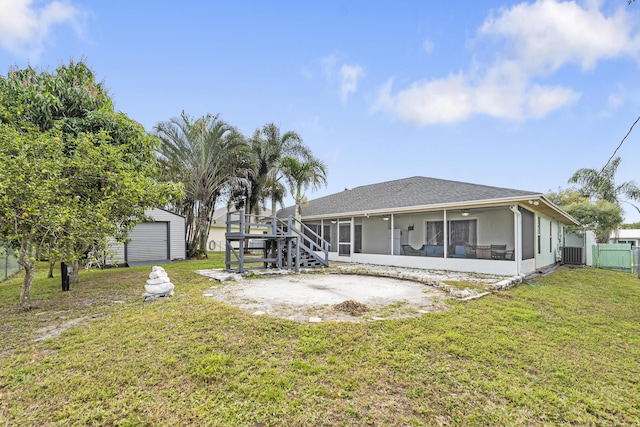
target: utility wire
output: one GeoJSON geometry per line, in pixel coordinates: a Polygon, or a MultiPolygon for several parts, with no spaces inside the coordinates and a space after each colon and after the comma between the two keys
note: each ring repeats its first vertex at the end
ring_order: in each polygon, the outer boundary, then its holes
{"type": "Polygon", "coordinates": [[[621,141],[620,143],[612,155],[601,170],[600,175],[605,169],[614,157],[623,144],[626,139],[632,131],[634,127],[640,120],[640,115],[632,125],[627,133],[621,141]]]}

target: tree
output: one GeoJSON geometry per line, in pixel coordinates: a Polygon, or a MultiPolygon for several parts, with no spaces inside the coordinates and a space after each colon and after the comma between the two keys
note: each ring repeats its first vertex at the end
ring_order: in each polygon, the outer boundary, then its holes
{"type": "Polygon", "coordinates": [[[156,124],[155,131],[162,141],[160,151],[165,168],[165,174],[168,178],[183,184],[185,191],[184,198],[173,203],[171,210],[186,217],[187,231],[187,244],[192,256],[207,258],[207,239],[217,201],[224,192],[242,186],[247,186],[253,174],[253,163],[251,150],[241,134],[217,115],[208,114],[195,120],[182,111],[181,116],[156,124]]]}
{"type": "Polygon", "coordinates": [[[302,210],[302,206],[304,195],[303,191],[310,187],[314,190],[318,189],[321,185],[326,185],[327,181],[327,169],[325,163],[311,155],[302,158],[298,158],[289,156],[282,158],[280,166],[289,185],[292,195],[294,195],[296,207],[295,210],[295,219],[301,222],[302,210]]]}
{"type": "Polygon", "coordinates": [[[77,262],[90,248],[104,244],[110,236],[122,237],[125,231],[144,218],[144,209],[163,205],[171,197],[179,194],[177,186],[157,181],[158,171],[155,154],[157,140],[145,132],[143,127],[123,114],[114,111],[112,102],[101,83],[96,83],[93,72],[82,62],[57,67],[54,73],[36,71],[31,68],[10,71],[6,78],[0,78],[0,157],[4,162],[0,179],[0,235],[15,251],[25,272],[20,303],[25,310],[31,307],[30,292],[37,255],[45,246],[52,249],[51,256],[69,261],[75,265],[74,272],[77,278],[77,262]]]}
{"type": "Polygon", "coordinates": [[[594,232],[596,236],[597,241],[602,243],[608,241],[611,231],[616,229],[623,222],[622,213],[622,208],[615,203],[605,200],[600,199],[593,202],[586,196],[576,189],[570,188],[547,194],[547,198],[581,223],[582,227],[569,227],[569,230],[582,230],[583,227],[594,232]]]}
{"type": "Polygon", "coordinates": [[[58,161],[60,145],[49,135],[36,132],[22,134],[3,123],[0,127],[0,156],[4,159],[0,174],[0,235],[5,243],[14,250],[19,264],[25,273],[20,296],[20,304],[23,309],[29,309],[31,305],[30,293],[36,266],[36,248],[48,240],[55,231],[61,228],[64,212],[52,208],[57,201],[62,182],[58,180],[63,172],[58,161]]]}
{"type": "Polygon", "coordinates": [[[251,140],[251,147],[255,155],[257,171],[255,176],[251,181],[251,186],[245,194],[249,211],[258,215],[260,202],[263,206],[268,198],[271,202],[272,217],[276,215],[277,203],[282,203],[286,194],[286,186],[281,182],[282,174],[280,168],[280,160],[287,156],[310,156],[310,150],[303,142],[301,137],[295,131],[288,131],[282,134],[278,126],[273,123],[269,123],[256,130],[251,140]]]}
{"type": "Polygon", "coordinates": [[[623,225],[619,228],[626,229],[640,229],[640,222],[634,222],[636,223],[622,224],[623,225]]]}
{"type": "Polygon", "coordinates": [[[599,171],[595,169],[585,168],[577,170],[569,180],[569,183],[576,183],[582,185],[581,192],[584,196],[597,200],[604,200],[619,205],[626,203],[630,204],[640,212],[640,208],[626,200],[622,200],[624,196],[627,200],[640,201],[640,187],[633,181],[628,181],[616,186],[615,175],[618,167],[621,161],[621,157],[616,157],[606,165],[603,169],[599,171]]]}

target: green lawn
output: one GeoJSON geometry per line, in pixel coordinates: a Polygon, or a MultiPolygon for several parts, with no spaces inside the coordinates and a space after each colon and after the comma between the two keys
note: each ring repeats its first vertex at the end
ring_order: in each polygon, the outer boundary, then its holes
{"type": "Polygon", "coordinates": [[[59,278],[45,279],[46,268],[42,268],[31,292],[36,307],[28,313],[18,310],[20,276],[0,284],[0,425],[237,426],[276,426],[571,425],[640,425],[640,281],[635,275],[602,270],[564,268],[542,279],[466,303],[450,303],[449,310],[412,319],[359,323],[300,324],[276,318],[256,317],[201,295],[212,283],[192,270],[223,266],[223,259],[218,254],[213,260],[177,263],[165,267],[177,289],[174,297],[143,303],[143,285],[151,268],[115,269],[82,272],[81,283],[62,293],[59,278]],[[82,320],[57,337],[33,341],[58,326],[72,323],[82,320]]]}

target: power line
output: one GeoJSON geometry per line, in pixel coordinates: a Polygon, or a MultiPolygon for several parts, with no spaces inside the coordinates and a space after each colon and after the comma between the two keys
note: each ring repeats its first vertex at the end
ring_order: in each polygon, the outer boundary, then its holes
{"type": "Polygon", "coordinates": [[[632,125],[627,133],[621,141],[620,143],[612,155],[601,170],[600,173],[601,174],[615,156],[618,151],[621,147],[626,139],[632,131],[634,127],[640,120],[640,116],[639,116],[632,125]]]}

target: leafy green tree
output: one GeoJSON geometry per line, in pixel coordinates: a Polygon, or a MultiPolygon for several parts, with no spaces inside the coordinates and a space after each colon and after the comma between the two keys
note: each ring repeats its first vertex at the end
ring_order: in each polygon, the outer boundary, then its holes
{"type": "Polygon", "coordinates": [[[12,248],[17,256],[18,262],[25,273],[20,296],[20,306],[28,310],[31,306],[30,294],[36,265],[36,249],[44,242],[48,241],[54,232],[61,230],[65,212],[52,208],[60,195],[60,179],[63,172],[57,159],[61,153],[60,146],[53,136],[39,132],[21,133],[2,123],[0,127],[0,155],[3,159],[3,166],[0,170],[0,234],[5,244],[12,248]]]}
{"type": "MultiPolygon", "coordinates": [[[[608,241],[611,231],[616,229],[623,220],[621,207],[615,203],[601,199],[593,201],[578,190],[570,188],[547,194],[547,198],[554,203],[559,206],[566,212],[580,222],[582,226],[594,232],[596,236],[597,241],[603,243],[608,241]]],[[[569,227],[570,230],[575,229],[579,230],[583,227],[569,227]]]]}
{"type": "Polygon", "coordinates": [[[327,181],[327,168],[324,162],[310,155],[303,158],[298,158],[289,156],[282,158],[280,166],[282,171],[289,185],[292,195],[294,195],[296,207],[295,210],[295,218],[299,221],[301,220],[303,199],[305,198],[304,191],[310,187],[314,190],[319,189],[321,185],[326,185],[327,181]]]}
{"type": "Polygon", "coordinates": [[[640,229],[640,222],[636,222],[634,223],[624,224],[620,227],[623,229],[640,229]]]}
{"type": "Polygon", "coordinates": [[[96,83],[93,72],[82,62],[57,67],[54,73],[36,71],[31,68],[10,71],[6,78],[0,78],[0,156],[4,163],[0,177],[0,237],[14,249],[25,272],[20,304],[25,310],[31,307],[30,292],[37,256],[45,247],[52,250],[51,256],[70,262],[77,279],[78,260],[92,248],[103,245],[110,236],[122,238],[125,231],[144,218],[144,209],[164,205],[170,197],[179,195],[178,187],[157,181],[158,171],[156,155],[157,140],[145,132],[143,127],[123,114],[114,111],[112,102],[101,83],[96,83]]]}
{"type": "Polygon", "coordinates": [[[208,114],[195,120],[183,111],[181,116],[157,124],[155,130],[162,142],[160,147],[161,159],[165,167],[165,175],[170,179],[183,184],[185,191],[184,198],[173,203],[171,210],[186,217],[187,237],[187,244],[192,256],[207,258],[207,239],[217,201],[224,193],[229,194],[233,188],[247,187],[254,172],[252,152],[244,137],[234,128],[216,115],[208,114]]]}

